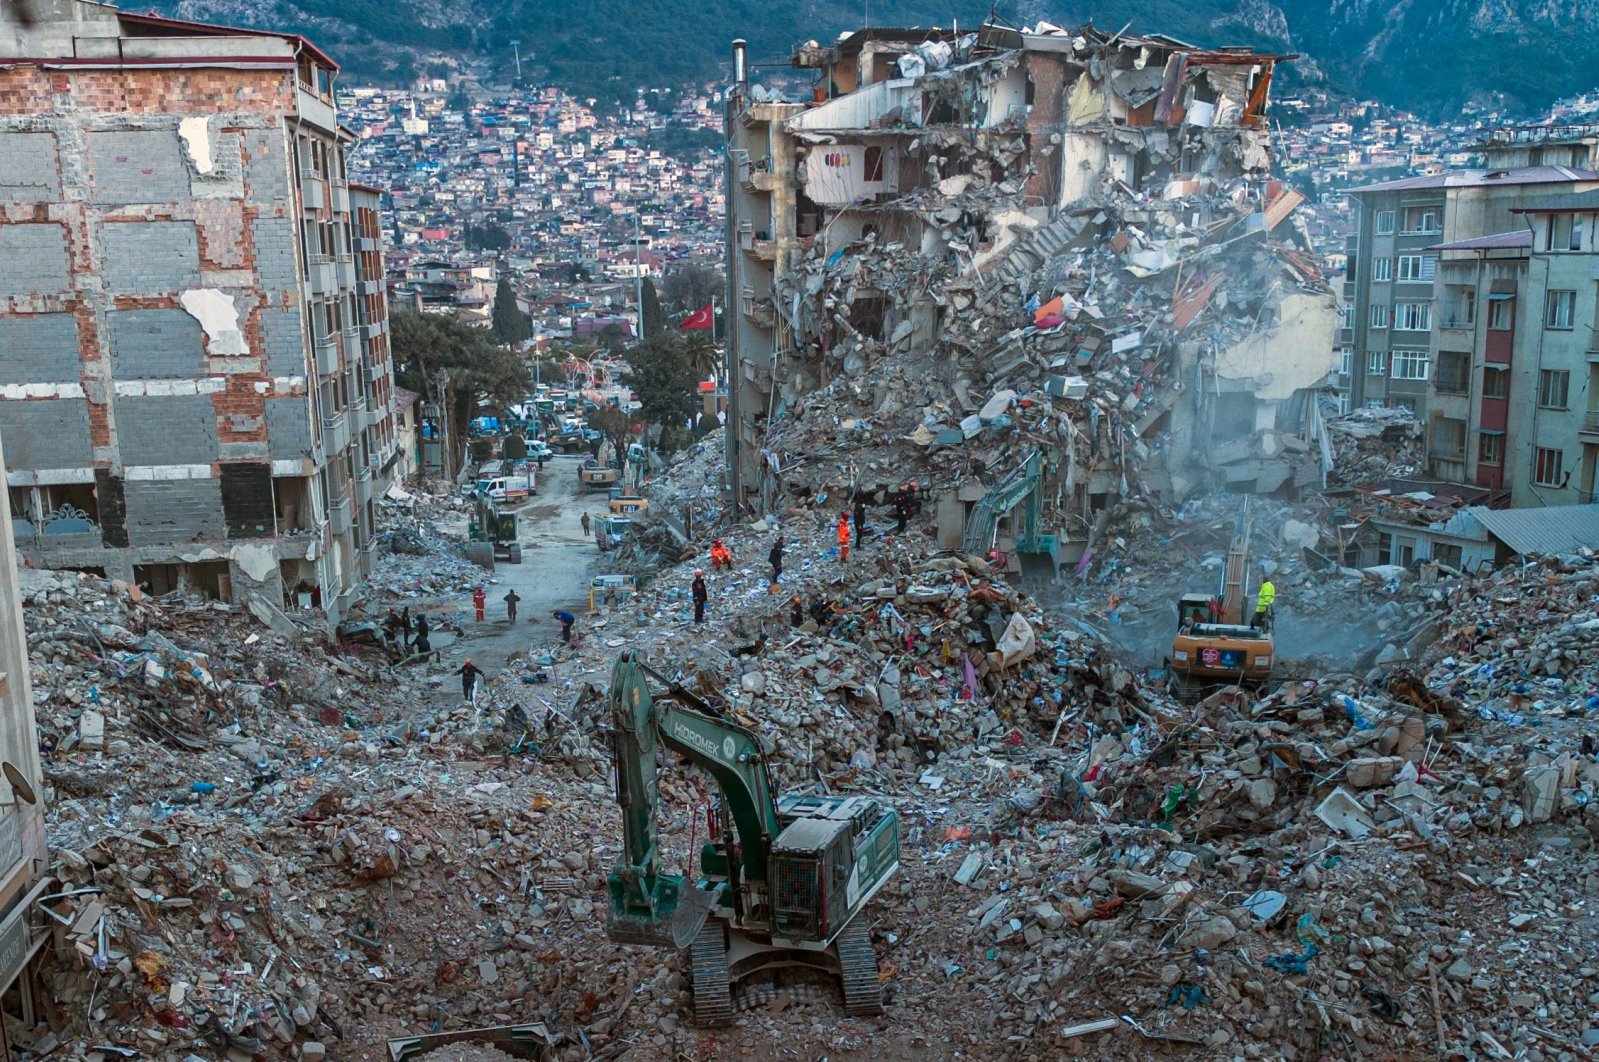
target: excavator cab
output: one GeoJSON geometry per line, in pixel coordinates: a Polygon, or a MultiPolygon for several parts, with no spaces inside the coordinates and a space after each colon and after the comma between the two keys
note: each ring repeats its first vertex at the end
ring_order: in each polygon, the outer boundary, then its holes
{"type": "Polygon", "coordinates": [[[1178,604],[1178,630],[1185,630],[1196,624],[1212,622],[1212,617],[1209,596],[1201,593],[1190,593],[1182,596],[1178,604]]]}

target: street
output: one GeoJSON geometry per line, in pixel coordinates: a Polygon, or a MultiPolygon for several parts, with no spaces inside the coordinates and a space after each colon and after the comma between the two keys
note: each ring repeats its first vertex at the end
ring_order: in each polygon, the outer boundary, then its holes
{"type": "Polygon", "coordinates": [[[560,627],[550,613],[563,607],[579,618],[580,624],[588,609],[587,593],[592,562],[599,556],[591,533],[585,536],[580,517],[586,510],[593,520],[606,510],[608,503],[605,492],[580,490],[576,480],[582,457],[561,455],[549,461],[538,481],[538,496],[516,511],[524,557],[521,564],[496,563],[483,624],[475,623],[469,607],[461,613],[464,635],[456,644],[492,677],[513,653],[543,651],[558,642],[560,627]],[[512,588],[520,597],[517,622],[514,627],[506,619],[504,596],[512,588]]]}

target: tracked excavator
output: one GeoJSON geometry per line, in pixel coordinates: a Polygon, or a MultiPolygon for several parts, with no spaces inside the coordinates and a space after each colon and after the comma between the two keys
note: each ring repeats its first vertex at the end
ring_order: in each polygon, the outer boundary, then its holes
{"type": "Polygon", "coordinates": [[[1221,586],[1215,597],[1201,593],[1184,594],[1178,604],[1178,631],[1171,651],[1170,668],[1179,698],[1194,699],[1211,687],[1229,685],[1257,687],[1271,679],[1274,662],[1274,642],[1271,630],[1253,627],[1247,614],[1248,559],[1252,525],[1249,498],[1245,496],[1222,572],[1221,586]]]}
{"type": "Polygon", "coordinates": [[[609,696],[616,795],[623,812],[625,845],[608,877],[607,935],[616,942],[690,951],[695,1024],[716,1027],[730,1023],[736,989],[780,969],[799,968],[838,979],[847,1012],[863,1016],[882,1013],[882,997],[877,964],[862,909],[899,867],[899,822],[894,810],[868,796],[776,796],[757,735],[716,713],[715,709],[629,652],[613,666],[609,696]],[[657,755],[662,746],[710,773],[722,792],[699,856],[699,875],[670,874],[662,863],[658,825],[660,797],[657,755]],[[651,678],[663,689],[652,693],[651,678]]]}

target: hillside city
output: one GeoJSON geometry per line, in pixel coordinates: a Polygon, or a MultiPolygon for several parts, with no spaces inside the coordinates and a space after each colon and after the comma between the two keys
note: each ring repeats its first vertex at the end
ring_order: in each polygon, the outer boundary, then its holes
{"type": "Polygon", "coordinates": [[[781,62],[755,61],[732,25],[722,70],[612,106],[457,52],[404,54],[409,85],[361,84],[331,47],[264,8],[241,28],[79,0],[0,6],[0,838],[0,1051],[6,1059],[323,1060],[1493,1058],[1578,1062],[1599,1048],[1599,295],[1599,89],[1530,114],[1465,107],[1441,125],[1383,104],[1295,88],[1292,56],[1135,30],[989,20],[960,28],[818,27],[781,62]]]}

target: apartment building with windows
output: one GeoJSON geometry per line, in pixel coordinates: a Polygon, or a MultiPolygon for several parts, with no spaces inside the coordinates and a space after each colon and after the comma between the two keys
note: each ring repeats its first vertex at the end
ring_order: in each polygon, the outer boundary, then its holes
{"type": "Polygon", "coordinates": [[[1441,249],[1521,227],[1513,209],[1532,199],[1555,192],[1599,189],[1599,172],[1556,166],[1538,166],[1514,170],[1464,170],[1410,178],[1356,189],[1349,194],[1358,208],[1356,233],[1350,238],[1344,295],[1349,309],[1340,337],[1342,370],[1338,389],[1341,407],[1404,406],[1425,419],[1435,390],[1432,381],[1439,334],[1439,314],[1447,314],[1452,333],[1488,294],[1513,295],[1514,291],[1479,289],[1461,282],[1444,302],[1434,298],[1441,249]],[[1460,300],[1470,290],[1470,311],[1460,300]]]}
{"type": "Polygon", "coordinates": [[[1517,330],[1517,355],[1509,382],[1510,391],[1528,398],[1511,405],[1508,421],[1505,460],[1512,475],[1513,502],[1522,507],[1594,503],[1599,482],[1599,231],[1599,190],[1585,193],[1548,197],[1522,206],[1516,213],[1529,226],[1530,248],[1527,266],[1527,305],[1517,330]]]}
{"type": "Polygon", "coordinates": [[[139,16],[88,0],[48,0],[26,11],[0,5],[0,427],[11,454],[7,483],[16,544],[33,566],[86,569],[146,584],[157,593],[181,587],[245,604],[316,608],[335,623],[375,559],[371,504],[393,462],[392,383],[375,191],[350,187],[344,163],[350,134],[339,122],[332,93],[337,65],[303,37],[139,16]]]}

